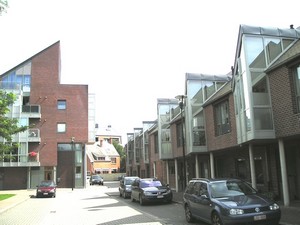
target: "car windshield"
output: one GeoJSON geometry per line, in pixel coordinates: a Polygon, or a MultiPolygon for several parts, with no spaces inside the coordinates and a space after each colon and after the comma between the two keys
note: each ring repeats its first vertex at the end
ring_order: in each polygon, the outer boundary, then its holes
{"type": "Polygon", "coordinates": [[[125,183],[124,181],[125,185],[131,185],[135,179],[133,178],[131,179],[125,179],[125,183]]]}
{"type": "Polygon", "coordinates": [[[159,181],[145,180],[146,181],[141,181],[141,188],[150,187],[157,187],[162,186],[161,182],[159,181]]]}
{"type": "Polygon", "coordinates": [[[53,185],[53,182],[51,181],[42,181],[40,184],[40,186],[44,187],[48,187],[53,185]]]}
{"type": "Polygon", "coordinates": [[[95,175],[91,177],[93,178],[91,179],[101,179],[101,177],[97,175],[95,175]]]}
{"type": "Polygon", "coordinates": [[[256,194],[256,191],[251,186],[244,182],[236,181],[219,181],[221,182],[216,182],[212,184],[211,185],[211,194],[213,198],[231,197],[234,196],[245,195],[256,194]]]}

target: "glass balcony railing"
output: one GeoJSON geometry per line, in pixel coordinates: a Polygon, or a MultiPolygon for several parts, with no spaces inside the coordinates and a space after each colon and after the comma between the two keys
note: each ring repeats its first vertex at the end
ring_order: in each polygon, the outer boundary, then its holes
{"type": "Polygon", "coordinates": [[[22,112],[23,114],[27,114],[29,116],[27,117],[34,118],[41,118],[41,109],[40,105],[23,105],[22,108],[22,112]]]}
{"type": "Polygon", "coordinates": [[[26,154],[12,154],[5,156],[1,157],[0,166],[1,167],[27,167],[36,166],[40,166],[39,157],[39,153],[35,152],[30,152],[26,154]]]}

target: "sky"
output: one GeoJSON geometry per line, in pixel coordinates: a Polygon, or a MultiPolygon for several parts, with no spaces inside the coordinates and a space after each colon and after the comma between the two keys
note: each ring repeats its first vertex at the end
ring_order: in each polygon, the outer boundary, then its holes
{"type": "Polygon", "coordinates": [[[143,121],[152,121],[157,119],[157,98],[172,98],[185,92],[185,73],[199,73],[216,75],[227,74],[234,63],[239,28],[240,24],[253,26],[287,28],[292,24],[296,27],[300,27],[298,0],[275,1],[271,0],[226,0],[212,0],[208,1],[194,0],[72,0],[8,0],[9,9],[0,18],[0,75],[56,42],[60,40],[61,54],[61,84],[89,84],[89,92],[96,95],[96,122],[101,127],[110,127],[123,137],[123,143],[127,143],[126,134],[133,132],[133,128],[141,128],[143,121]]]}

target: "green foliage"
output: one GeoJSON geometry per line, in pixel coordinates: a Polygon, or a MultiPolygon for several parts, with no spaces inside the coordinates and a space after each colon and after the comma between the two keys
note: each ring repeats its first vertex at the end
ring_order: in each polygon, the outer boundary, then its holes
{"type": "Polygon", "coordinates": [[[120,156],[120,172],[126,172],[126,154],[125,154],[123,146],[118,143],[119,142],[113,141],[113,143],[112,143],[115,148],[119,154],[120,156]]]}
{"type": "Polygon", "coordinates": [[[19,126],[18,124],[18,120],[15,118],[9,118],[5,116],[9,111],[9,106],[13,104],[16,99],[16,96],[12,93],[7,93],[1,90],[0,91],[0,125],[1,123],[0,131],[0,135],[4,140],[4,142],[0,142],[0,161],[3,161],[3,159],[11,157],[9,155],[12,151],[18,147],[18,143],[13,143],[12,140],[12,135],[22,132],[28,129],[28,127],[26,126],[19,126]]]}

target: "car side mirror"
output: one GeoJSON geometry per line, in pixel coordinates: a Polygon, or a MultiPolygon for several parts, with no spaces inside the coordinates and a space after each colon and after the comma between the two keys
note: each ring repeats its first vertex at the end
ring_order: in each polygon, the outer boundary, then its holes
{"type": "Polygon", "coordinates": [[[203,194],[202,193],[201,198],[208,199],[208,196],[205,194],[203,194]]]}

